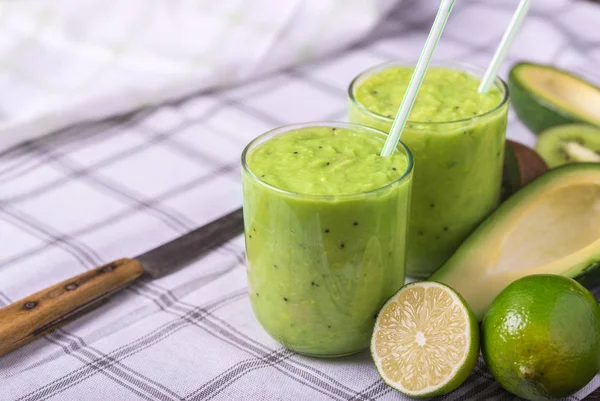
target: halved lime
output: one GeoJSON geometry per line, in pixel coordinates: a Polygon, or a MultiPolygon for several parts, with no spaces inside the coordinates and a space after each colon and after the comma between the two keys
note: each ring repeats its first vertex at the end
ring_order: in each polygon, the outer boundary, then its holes
{"type": "Polygon", "coordinates": [[[371,343],[371,351],[374,362],[382,379],[391,387],[411,397],[429,397],[446,393],[455,389],[463,383],[473,369],[479,354],[479,333],[476,319],[466,303],[456,292],[449,287],[435,282],[418,282],[406,285],[387,301],[378,315],[371,343]]]}

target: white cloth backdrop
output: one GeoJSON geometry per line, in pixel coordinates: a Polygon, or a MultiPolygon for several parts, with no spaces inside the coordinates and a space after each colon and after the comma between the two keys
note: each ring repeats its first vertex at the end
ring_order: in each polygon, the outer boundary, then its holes
{"type": "Polygon", "coordinates": [[[344,47],[366,35],[380,20],[397,0],[124,0],[25,0],[0,2],[0,151],[18,143],[82,120],[101,118],[171,99],[204,89],[229,85],[291,65],[310,60],[344,47]]]}

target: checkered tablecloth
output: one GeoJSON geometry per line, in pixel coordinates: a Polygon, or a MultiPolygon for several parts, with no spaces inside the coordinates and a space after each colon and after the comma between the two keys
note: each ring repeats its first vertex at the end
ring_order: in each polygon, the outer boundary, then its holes
{"type": "MultiPolygon", "coordinates": [[[[434,2],[404,1],[375,32],[345,52],[224,91],[201,93],[122,117],[72,126],[42,139],[29,142],[0,156],[0,304],[8,304],[44,287],[119,257],[137,255],[241,206],[239,155],[245,144],[260,133],[280,125],[311,120],[340,120],[346,116],[346,88],[352,77],[367,67],[395,58],[417,58],[437,6],[434,2]]],[[[181,271],[156,281],[142,280],[114,297],[109,303],[37,341],[0,358],[0,401],[67,400],[399,400],[406,399],[381,382],[367,353],[331,360],[305,358],[283,348],[263,331],[253,317],[246,293],[243,240],[239,237],[181,271]]],[[[596,70],[600,62],[600,6],[564,0],[535,1],[502,74],[512,62],[522,59],[550,62],[583,72],[596,70]]],[[[458,1],[436,56],[483,65],[489,60],[517,1],[500,0],[458,1]]],[[[439,400],[511,400],[516,398],[500,389],[480,361],[465,386],[439,400]]],[[[535,139],[512,117],[507,136],[529,144],[535,139]]],[[[599,377],[569,400],[581,400],[600,385],[599,377]]]]}

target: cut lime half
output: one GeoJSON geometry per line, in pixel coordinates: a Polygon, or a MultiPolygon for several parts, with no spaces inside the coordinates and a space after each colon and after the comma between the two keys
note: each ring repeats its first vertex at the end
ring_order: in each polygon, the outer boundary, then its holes
{"type": "Polygon", "coordinates": [[[429,397],[446,393],[459,387],[469,375],[476,363],[479,352],[479,333],[476,319],[464,300],[448,286],[434,282],[419,282],[406,285],[387,301],[378,315],[371,343],[371,353],[379,373],[384,381],[393,388],[411,397],[429,397]]]}

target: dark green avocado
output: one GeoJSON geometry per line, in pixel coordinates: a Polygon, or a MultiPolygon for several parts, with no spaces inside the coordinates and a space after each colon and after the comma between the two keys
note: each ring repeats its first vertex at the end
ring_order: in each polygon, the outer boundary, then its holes
{"type": "Polygon", "coordinates": [[[533,132],[537,134],[549,128],[565,124],[578,123],[586,123],[591,125],[600,126],[600,89],[582,78],[568,72],[549,65],[544,65],[525,62],[521,62],[513,66],[509,74],[508,83],[512,105],[519,119],[533,132]]]}

